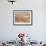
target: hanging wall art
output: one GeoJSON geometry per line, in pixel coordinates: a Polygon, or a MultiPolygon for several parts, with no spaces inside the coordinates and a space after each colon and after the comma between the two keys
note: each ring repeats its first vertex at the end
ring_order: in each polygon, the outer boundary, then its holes
{"type": "Polygon", "coordinates": [[[16,25],[32,25],[32,10],[13,10],[13,24],[16,25]]]}

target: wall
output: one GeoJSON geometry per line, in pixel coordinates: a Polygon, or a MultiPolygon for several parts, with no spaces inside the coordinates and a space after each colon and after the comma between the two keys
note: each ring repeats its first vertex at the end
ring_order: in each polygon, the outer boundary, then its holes
{"type": "Polygon", "coordinates": [[[34,40],[40,41],[43,40],[43,41],[46,40],[46,1],[44,0],[17,0],[16,3],[13,4],[13,5],[6,0],[0,0],[0,40],[9,40],[13,39],[13,40],[18,36],[16,35],[20,32],[24,32],[29,33],[31,34],[31,38],[34,40]],[[13,23],[13,10],[22,10],[20,9],[24,10],[23,9],[27,10],[25,9],[32,10],[33,10],[33,22],[32,26],[14,26],[13,23]]]}

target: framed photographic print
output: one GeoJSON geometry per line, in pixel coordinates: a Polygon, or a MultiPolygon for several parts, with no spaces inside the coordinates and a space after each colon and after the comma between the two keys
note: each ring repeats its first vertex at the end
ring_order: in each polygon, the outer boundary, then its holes
{"type": "Polygon", "coordinates": [[[13,24],[16,25],[32,25],[32,10],[13,10],[13,24]]]}

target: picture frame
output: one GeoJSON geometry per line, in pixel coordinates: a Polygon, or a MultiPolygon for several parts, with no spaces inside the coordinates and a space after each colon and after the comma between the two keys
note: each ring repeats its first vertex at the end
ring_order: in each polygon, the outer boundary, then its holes
{"type": "Polygon", "coordinates": [[[13,25],[32,25],[32,10],[13,10],[13,25]]]}

